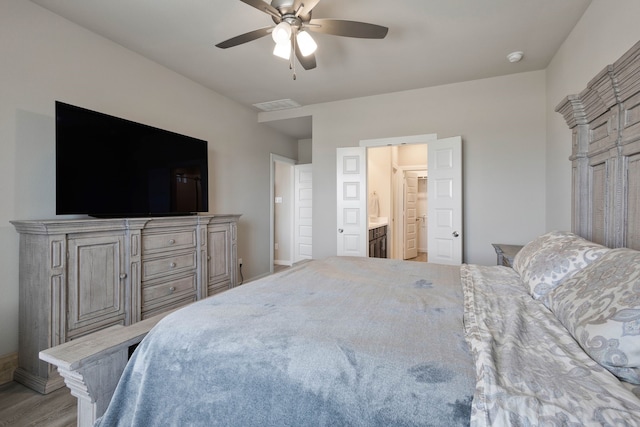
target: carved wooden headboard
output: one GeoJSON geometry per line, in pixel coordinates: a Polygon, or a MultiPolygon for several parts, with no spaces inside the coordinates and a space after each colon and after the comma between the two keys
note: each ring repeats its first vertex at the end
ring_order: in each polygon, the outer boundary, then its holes
{"type": "Polygon", "coordinates": [[[573,232],[595,242],[611,247],[627,247],[640,250],[640,41],[613,64],[605,68],[588,83],[587,88],[577,95],[568,95],[555,110],[563,115],[572,133],[572,224],[573,232]]]}

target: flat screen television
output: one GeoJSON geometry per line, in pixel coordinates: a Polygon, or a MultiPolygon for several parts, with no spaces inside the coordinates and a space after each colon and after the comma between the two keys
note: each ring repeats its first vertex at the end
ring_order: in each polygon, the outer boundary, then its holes
{"type": "Polygon", "coordinates": [[[56,214],[84,214],[96,217],[127,217],[185,215],[208,211],[208,154],[207,141],[198,139],[56,101],[56,214]]]}

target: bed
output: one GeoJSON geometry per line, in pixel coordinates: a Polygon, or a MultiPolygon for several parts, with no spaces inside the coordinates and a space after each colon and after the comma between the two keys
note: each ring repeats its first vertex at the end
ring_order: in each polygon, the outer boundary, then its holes
{"type": "MultiPolygon", "coordinates": [[[[620,303],[640,286],[640,251],[612,250],[565,232],[551,232],[531,242],[517,255],[514,268],[465,265],[458,267],[394,260],[342,257],[315,260],[199,302],[163,318],[144,339],[127,365],[108,409],[95,426],[168,425],[211,426],[247,426],[316,425],[322,426],[529,425],[640,425],[640,381],[635,366],[628,367],[609,354],[598,359],[580,339],[585,327],[569,328],[577,307],[566,307],[566,295],[559,291],[593,282],[596,269],[618,261],[622,272],[639,271],[618,278],[619,297],[589,314],[587,324],[615,307],[640,314],[640,298],[626,305],[620,303]]],[[[639,365],[637,349],[630,348],[623,356],[639,365]]],[[[634,318],[631,312],[620,321],[628,331],[634,318]]],[[[637,334],[629,337],[638,345],[637,334]]],[[[571,302],[579,298],[569,292],[571,302]]]]}
{"type": "Polygon", "coordinates": [[[292,269],[225,292],[167,316],[150,332],[137,349],[125,371],[109,408],[98,425],[184,425],[201,426],[224,425],[246,426],[285,425],[360,425],[364,426],[461,425],[468,425],[475,378],[472,357],[464,338],[462,321],[463,307],[458,268],[388,260],[337,257],[319,261],[310,261],[292,269]]]}

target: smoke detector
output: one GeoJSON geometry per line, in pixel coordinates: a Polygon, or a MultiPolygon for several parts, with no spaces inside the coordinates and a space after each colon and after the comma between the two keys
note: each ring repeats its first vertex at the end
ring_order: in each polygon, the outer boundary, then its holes
{"type": "Polygon", "coordinates": [[[509,62],[514,63],[521,61],[524,55],[522,51],[516,51],[507,55],[507,60],[508,58],[509,62]]]}

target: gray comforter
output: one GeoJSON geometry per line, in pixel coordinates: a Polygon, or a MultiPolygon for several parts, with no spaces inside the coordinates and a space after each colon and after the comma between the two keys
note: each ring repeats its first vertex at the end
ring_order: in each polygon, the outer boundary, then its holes
{"type": "Polygon", "coordinates": [[[124,373],[109,407],[97,426],[339,426],[452,426],[469,424],[472,398],[476,382],[473,361],[466,344],[463,328],[463,300],[459,268],[381,259],[353,258],[330,258],[322,261],[311,261],[282,273],[267,277],[193,304],[166,317],[147,336],[136,350],[124,373]]]}

